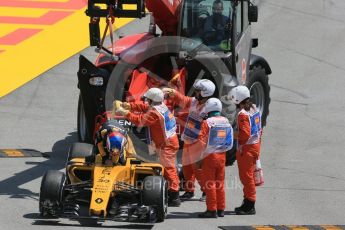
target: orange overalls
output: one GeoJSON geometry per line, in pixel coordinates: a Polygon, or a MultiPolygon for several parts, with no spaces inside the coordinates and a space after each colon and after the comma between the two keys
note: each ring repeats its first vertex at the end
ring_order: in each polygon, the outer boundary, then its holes
{"type": "Polygon", "coordinates": [[[225,117],[219,116],[213,116],[202,122],[202,127],[200,133],[199,140],[203,150],[203,156],[204,158],[202,162],[203,180],[203,184],[206,194],[206,200],[207,210],[210,211],[225,210],[225,191],[224,187],[225,171],[226,152],[232,148],[233,144],[233,131],[229,121],[225,117]]]}
{"type": "Polygon", "coordinates": [[[241,183],[243,184],[243,188],[244,198],[251,201],[256,202],[256,188],[254,178],[254,173],[256,161],[260,155],[260,142],[262,129],[261,128],[261,117],[259,112],[254,105],[249,112],[243,109],[239,112],[237,120],[238,128],[238,146],[236,156],[241,183]]]}
{"type": "Polygon", "coordinates": [[[197,167],[196,163],[200,158],[201,152],[196,150],[191,146],[196,142],[201,128],[201,124],[203,119],[206,115],[204,111],[204,104],[200,104],[194,97],[185,96],[175,90],[175,95],[172,99],[174,105],[188,111],[188,115],[181,138],[184,142],[182,157],[183,173],[185,180],[185,192],[194,192],[195,188],[195,178],[201,187],[202,192],[203,191],[202,180],[202,170],[197,167]]]}
{"type": "Polygon", "coordinates": [[[176,134],[176,122],[174,117],[172,113],[168,110],[167,106],[163,103],[160,105],[150,107],[149,105],[142,103],[130,103],[131,107],[131,111],[141,112],[137,114],[130,112],[126,115],[126,119],[132,122],[136,125],[140,127],[146,126],[149,127],[150,137],[153,142],[160,161],[164,168],[164,176],[167,181],[169,186],[169,190],[175,192],[179,191],[179,180],[175,164],[176,154],[179,148],[178,138],[176,134]]]}

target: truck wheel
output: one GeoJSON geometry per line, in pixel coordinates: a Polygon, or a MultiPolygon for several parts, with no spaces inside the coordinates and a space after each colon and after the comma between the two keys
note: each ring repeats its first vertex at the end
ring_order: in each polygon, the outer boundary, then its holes
{"type": "Polygon", "coordinates": [[[143,181],[142,202],[144,205],[151,206],[155,207],[157,215],[156,215],[158,223],[159,222],[163,222],[167,214],[168,205],[167,184],[165,180],[162,176],[146,176],[143,181]]]}
{"type": "Polygon", "coordinates": [[[179,187],[180,185],[180,189],[179,189],[180,191],[184,191],[185,187],[184,188],[185,184],[185,180],[183,172],[182,165],[180,167],[180,164],[177,168],[177,170],[180,182],[179,187]]]}
{"type": "Polygon", "coordinates": [[[70,160],[73,158],[83,158],[91,156],[94,154],[94,150],[93,152],[94,147],[93,145],[85,143],[80,143],[76,142],[78,143],[73,143],[70,148],[68,154],[68,160],[70,160]]]}
{"type": "Polygon", "coordinates": [[[269,113],[270,95],[270,87],[268,83],[268,75],[267,75],[265,70],[262,66],[258,65],[251,67],[248,80],[247,81],[246,85],[249,89],[250,90],[251,98],[253,102],[257,107],[260,111],[262,118],[262,126],[265,126],[266,124],[267,117],[269,113]]]}
{"type": "Polygon", "coordinates": [[[60,206],[62,204],[63,196],[63,191],[66,179],[66,178],[65,174],[59,171],[55,170],[48,170],[44,175],[41,182],[40,192],[39,199],[39,210],[42,215],[47,215],[51,214],[43,205],[43,203],[48,201],[49,202],[49,206],[53,209],[60,206]]]}
{"type": "Polygon", "coordinates": [[[90,133],[87,127],[87,119],[86,119],[84,107],[81,95],[79,95],[78,103],[77,122],[78,138],[80,142],[83,142],[90,143],[92,139],[90,135],[90,133]]]}

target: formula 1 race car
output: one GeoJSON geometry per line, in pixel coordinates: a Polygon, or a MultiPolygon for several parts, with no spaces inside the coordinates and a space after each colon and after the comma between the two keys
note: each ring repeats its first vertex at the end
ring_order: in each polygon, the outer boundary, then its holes
{"type": "Polygon", "coordinates": [[[167,184],[163,177],[164,170],[160,164],[154,163],[145,163],[134,157],[134,153],[129,156],[128,151],[123,164],[107,166],[103,164],[100,155],[95,153],[95,148],[93,145],[84,143],[74,143],[69,150],[66,166],[66,173],[54,170],[47,171],[42,178],[39,201],[39,208],[40,214],[44,217],[68,218],[77,220],[82,224],[94,224],[108,220],[119,221],[160,222],[165,220],[168,204],[167,184]],[[94,155],[94,162],[88,162],[88,157],[94,155]]]}

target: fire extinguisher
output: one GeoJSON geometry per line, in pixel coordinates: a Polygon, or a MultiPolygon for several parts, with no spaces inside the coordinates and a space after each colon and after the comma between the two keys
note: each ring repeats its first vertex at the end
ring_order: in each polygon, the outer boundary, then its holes
{"type": "Polygon", "coordinates": [[[264,184],[263,170],[262,169],[260,160],[259,158],[256,162],[256,168],[255,166],[254,176],[255,184],[256,186],[260,186],[264,184]]]}

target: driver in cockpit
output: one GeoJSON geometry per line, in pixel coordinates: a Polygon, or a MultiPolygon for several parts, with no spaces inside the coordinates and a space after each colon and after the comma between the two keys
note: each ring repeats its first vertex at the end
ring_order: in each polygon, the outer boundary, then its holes
{"type": "Polygon", "coordinates": [[[203,31],[203,40],[206,45],[219,45],[222,41],[227,39],[226,36],[228,31],[230,27],[230,20],[228,16],[223,15],[223,1],[221,0],[216,0],[213,2],[212,11],[212,15],[208,16],[205,20],[203,31]]]}
{"type": "Polygon", "coordinates": [[[116,165],[121,164],[119,165],[124,165],[126,160],[126,154],[125,147],[127,146],[128,138],[127,132],[117,121],[113,120],[109,120],[104,123],[100,129],[96,132],[95,143],[97,147],[98,153],[97,155],[93,155],[89,157],[86,157],[85,161],[89,163],[97,162],[97,156],[99,156],[101,160],[102,164],[109,166],[116,165]]]}

